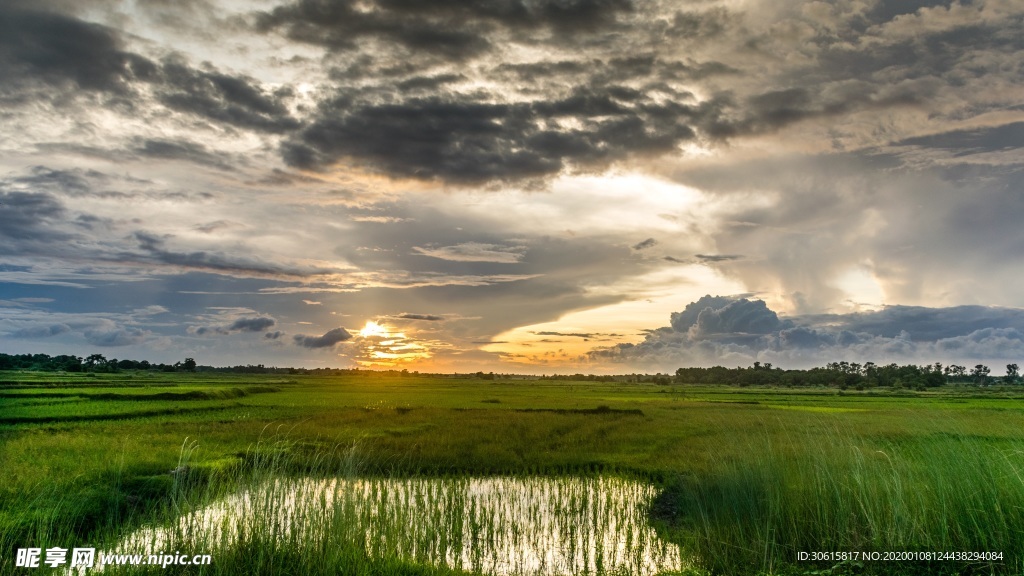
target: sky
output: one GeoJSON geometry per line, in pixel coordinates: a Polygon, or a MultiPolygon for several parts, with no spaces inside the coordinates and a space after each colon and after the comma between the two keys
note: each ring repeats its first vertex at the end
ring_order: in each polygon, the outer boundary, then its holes
{"type": "Polygon", "coordinates": [[[192,356],[199,364],[390,368],[440,372],[597,373],[670,372],[681,366],[745,366],[759,360],[790,369],[849,361],[1002,365],[1024,361],[1024,8],[1020,1],[838,0],[834,2],[714,0],[6,0],[0,3],[0,350],[173,362],[192,356]]]}

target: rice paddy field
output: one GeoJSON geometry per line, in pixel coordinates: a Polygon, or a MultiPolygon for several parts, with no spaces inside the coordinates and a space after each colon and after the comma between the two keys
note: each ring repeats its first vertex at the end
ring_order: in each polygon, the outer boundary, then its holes
{"type": "Polygon", "coordinates": [[[926,391],[738,388],[703,386],[369,375],[336,377],[141,373],[109,374],[0,373],[0,574],[502,574],[1024,574],[1024,394],[1012,388],[945,387],[926,391]],[[209,564],[131,565],[125,560],[85,569],[45,565],[45,549],[93,547],[99,554],[188,556],[209,554],[209,564]],[[17,567],[17,549],[41,548],[40,568],[17,567]]]}

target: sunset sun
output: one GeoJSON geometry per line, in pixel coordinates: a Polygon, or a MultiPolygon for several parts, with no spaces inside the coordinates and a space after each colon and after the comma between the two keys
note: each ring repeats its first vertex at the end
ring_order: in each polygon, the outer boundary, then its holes
{"type": "Polygon", "coordinates": [[[364,327],[358,332],[360,336],[364,338],[381,337],[386,337],[388,333],[387,329],[380,324],[374,321],[367,321],[364,327]]]}

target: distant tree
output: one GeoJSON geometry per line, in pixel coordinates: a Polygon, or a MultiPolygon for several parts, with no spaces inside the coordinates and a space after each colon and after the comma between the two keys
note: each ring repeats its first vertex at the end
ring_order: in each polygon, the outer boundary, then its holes
{"type": "Polygon", "coordinates": [[[1009,384],[1014,384],[1018,382],[1019,376],[1019,366],[1015,363],[1006,365],[1006,374],[1003,381],[1009,384]]]}
{"type": "Polygon", "coordinates": [[[987,384],[990,372],[990,368],[982,364],[978,364],[972,369],[970,374],[975,383],[982,385],[987,384]]]}
{"type": "Polygon", "coordinates": [[[190,372],[195,372],[197,365],[196,361],[192,358],[188,357],[184,361],[180,366],[182,370],[190,372]]]}
{"type": "Polygon", "coordinates": [[[950,379],[956,381],[961,381],[965,378],[966,374],[966,369],[964,366],[956,365],[947,365],[944,369],[944,374],[950,379]]]}
{"type": "Polygon", "coordinates": [[[94,369],[99,366],[105,367],[107,363],[106,357],[101,354],[93,354],[85,358],[82,363],[83,367],[89,370],[94,369]]]}

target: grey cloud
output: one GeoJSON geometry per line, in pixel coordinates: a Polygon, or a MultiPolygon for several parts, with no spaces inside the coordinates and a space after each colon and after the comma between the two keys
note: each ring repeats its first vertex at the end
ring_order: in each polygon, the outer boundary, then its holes
{"type": "Polygon", "coordinates": [[[508,246],[475,242],[468,242],[459,245],[436,247],[414,247],[415,253],[443,260],[462,262],[516,263],[523,259],[524,253],[524,247],[518,246],[508,246]]]}
{"type": "MultiPolygon", "coordinates": [[[[106,92],[120,97],[109,105],[131,110],[146,103],[137,89],[139,83],[151,87],[158,100],[170,108],[239,127],[280,134],[300,126],[283,103],[288,93],[270,93],[258,87],[252,78],[225,74],[209,66],[201,70],[190,67],[179,58],[171,56],[159,64],[137,54],[125,51],[118,31],[69,16],[51,12],[18,9],[5,4],[0,7],[0,73],[6,80],[0,94],[5,93],[11,101],[29,101],[28,90],[41,81],[64,89],[46,96],[71,95],[75,89],[106,92]]],[[[149,156],[165,157],[169,155],[209,161],[209,157],[179,146],[172,148],[157,140],[143,145],[139,152],[149,156]]],[[[207,164],[223,167],[223,163],[214,161],[207,164]]]]}
{"type": "Polygon", "coordinates": [[[258,316],[256,317],[244,317],[238,318],[228,324],[221,324],[190,327],[189,332],[198,335],[210,335],[214,334],[227,335],[234,333],[255,332],[263,332],[276,325],[276,319],[266,316],[258,316]]]}
{"type": "Polygon", "coordinates": [[[596,334],[588,333],[565,333],[554,331],[538,331],[530,333],[537,335],[546,336],[574,337],[586,339],[593,338],[596,334]]]}
{"type": "Polygon", "coordinates": [[[299,346],[312,349],[327,348],[332,347],[339,343],[349,340],[353,337],[348,331],[340,327],[331,330],[320,336],[311,336],[300,334],[293,336],[294,342],[299,346]]]}
{"type": "Polygon", "coordinates": [[[528,3],[512,0],[491,0],[420,2],[405,0],[377,0],[358,8],[355,0],[300,0],[259,15],[259,28],[264,31],[282,29],[290,39],[327,46],[336,50],[354,50],[366,37],[378,38],[412,51],[421,51],[456,59],[470,58],[489,50],[492,45],[486,35],[497,26],[517,30],[531,30],[539,27],[549,27],[562,34],[584,32],[614,23],[617,14],[630,11],[633,6],[626,0],[544,0],[528,3]]]}
{"type": "Polygon", "coordinates": [[[925,136],[903,139],[892,144],[896,146],[916,146],[950,151],[956,157],[960,157],[989,152],[999,152],[1024,148],[1024,122],[1015,122],[1004,125],[974,129],[953,131],[925,136]]]}
{"type": "Polygon", "coordinates": [[[446,84],[466,79],[464,75],[458,74],[443,74],[435,76],[417,76],[402,81],[397,84],[398,89],[404,91],[420,90],[429,91],[433,91],[446,84]]]}
{"type": "Polygon", "coordinates": [[[137,231],[133,235],[142,253],[122,253],[119,258],[156,262],[188,269],[246,276],[269,277],[297,277],[302,278],[335,272],[336,270],[311,267],[301,267],[276,264],[245,256],[237,256],[201,250],[186,252],[177,252],[166,247],[166,238],[157,236],[147,232],[137,231]]]}
{"type": "Polygon", "coordinates": [[[648,331],[643,342],[595,349],[589,354],[592,360],[631,364],[664,370],[686,365],[745,365],[755,360],[770,361],[785,367],[812,367],[839,360],[885,362],[943,362],[1012,361],[1024,355],[1024,310],[975,306],[946,308],[889,307],[879,311],[844,315],[809,315],[780,319],[760,301],[750,301],[742,298],[706,296],[672,316],[673,326],[648,331]]]}
{"type": "MultiPolygon", "coordinates": [[[[694,323],[686,329],[693,335],[704,338],[724,335],[728,336],[756,334],[765,334],[786,328],[789,324],[780,320],[775,312],[767,308],[766,304],[760,300],[752,301],[745,299],[737,299],[720,307],[706,306],[698,312],[694,323]]],[[[685,314],[673,317],[673,328],[679,330],[689,316],[685,314]]]]}
{"type": "Polygon", "coordinates": [[[932,308],[916,306],[902,306],[894,305],[875,312],[844,315],[831,315],[809,316],[809,320],[830,324],[849,331],[869,333],[887,337],[894,337],[906,332],[914,341],[930,341],[959,336],[989,328],[1018,330],[1024,333],[1024,310],[984,306],[960,306],[944,308],[932,308]]]}
{"type": "Polygon", "coordinates": [[[226,220],[218,220],[195,226],[194,229],[201,232],[209,234],[221,229],[233,227],[237,225],[236,223],[226,220]]]}
{"type": "Polygon", "coordinates": [[[87,342],[96,346],[109,347],[125,346],[138,344],[144,341],[149,332],[137,328],[118,326],[110,326],[108,327],[99,327],[86,330],[84,334],[87,342]]]}
{"type": "Polygon", "coordinates": [[[397,315],[393,318],[402,319],[416,320],[429,321],[444,321],[445,317],[436,315],[424,314],[406,313],[397,315]]]}
{"type": "Polygon", "coordinates": [[[791,299],[797,313],[823,312],[849,296],[839,289],[842,275],[856,270],[875,279],[886,301],[907,303],[924,302],[942,292],[945,301],[1012,303],[1019,301],[1008,288],[1022,253],[1020,236],[1012,232],[1024,216],[1024,207],[1016,192],[1024,182],[1024,171],[1018,166],[977,165],[959,174],[947,167],[918,166],[910,170],[897,153],[866,152],[785,157],[697,168],[678,175],[679,180],[733,205],[722,213],[721,228],[711,234],[714,245],[725,254],[744,254],[744,258],[720,267],[724,274],[741,280],[753,292],[770,288],[791,299]],[[776,199],[762,206],[751,206],[731,196],[751,190],[776,199]]]}
{"type": "Polygon", "coordinates": [[[646,249],[655,246],[658,242],[653,238],[648,238],[632,246],[632,249],[638,251],[646,249]]]}
{"type": "Polygon", "coordinates": [[[16,192],[0,192],[0,238],[5,237],[14,241],[30,241],[53,242],[65,240],[70,236],[52,227],[66,213],[62,203],[48,193],[16,192]]]}
{"type": "Polygon", "coordinates": [[[229,75],[213,70],[196,70],[174,59],[163,62],[162,73],[164,82],[158,97],[163,104],[178,111],[190,113],[249,129],[278,133],[296,129],[299,125],[285,106],[283,96],[269,93],[255,86],[252,79],[229,75]]]}
{"type": "Polygon", "coordinates": [[[672,25],[669,31],[672,35],[684,38],[689,41],[704,40],[722,35],[728,29],[736,24],[737,17],[723,8],[713,8],[705,11],[680,11],[675,14],[672,20],[672,25]]]}
{"type": "Polygon", "coordinates": [[[52,324],[48,325],[40,325],[23,328],[13,332],[11,336],[17,338],[46,338],[51,337],[65,333],[70,332],[71,328],[66,324],[52,324]]]}
{"type": "Polygon", "coordinates": [[[239,318],[226,328],[230,331],[249,332],[262,332],[275,325],[276,321],[272,318],[268,317],[255,317],[251,318],[239,318]]]}
{"type": "Polygon", "coordinates": [[[111,29],[56,13],[18,9],[6,3],[0,6],[0,73],[7,83],[21,84],[41,79],[53,84],[71,83],[81,89],[123,93],[128,91],[128,84],[135,79],[149,79],[156,71],[156,67],[146,59],[124,51],[117,34],[111,29]]]}
{"type": "Polygon", "coordinates": [[[498,104],[479,100],[477,96],[467,95],[407,99],[399,103],[355,103],[343,97],[322,107],[320,117],[283,144],[282,153],[286,162],[299,168],[318,169],[341,159],[351,159],[389,175],[463,183],[543,177],[555,174],[567,168],[595,169],[635,155],[665,153],[696,136],[693,126],[714,110],[671,102],[657,102],[650,96],[631,89],[578,89],[566,98],[530,103],[498,104]],[[581,127],[569,129],[556,127],[559,120],[575,120],[581,127]]]}
{"type": "Polygon", "coordinates": [[[82,170],[78,169],[66,170],[55,169],[45,166],[36,165],[29,170],[29,174],[9,179],[10,183],[35,189],[43,188],[75,195],[90,194],[95,190],[94,181],[105,179],[105,174],[92,170],[82,170]]]}
{"type": "Polygon", "coordinates": [[[696,258],[703,262],[723,262],[737,260],[744,257],[740,255],[724,254],[695,254],[696,258]]]}
{"type": "Polygon", "coordinates": [[[705,295],[697,301],[689,304],[680,312],[673,312],[670,317],[670,323],[673,329],[678,332],[686,332],[693,326],[697,324],[698,318],[701,312],[707,309],[721,309],[737,300],[729,296],[717,296],[705,295]]]}
{"type": "Polygon", "coordinates": [[[162,159],[181,160],[229,171],[235,169],[225,159],[211,152],[204,145],[184,140],[146,139],[135,148],[135,152],[143,156],[162,159]]]}
{"type": "Polygon", "coordinates": [[[272,340],[277,340],[281,338],[285,333],[281,331],[275,331],[273,332],[268,332],[263,336],[267,339],[272,340]]]}

